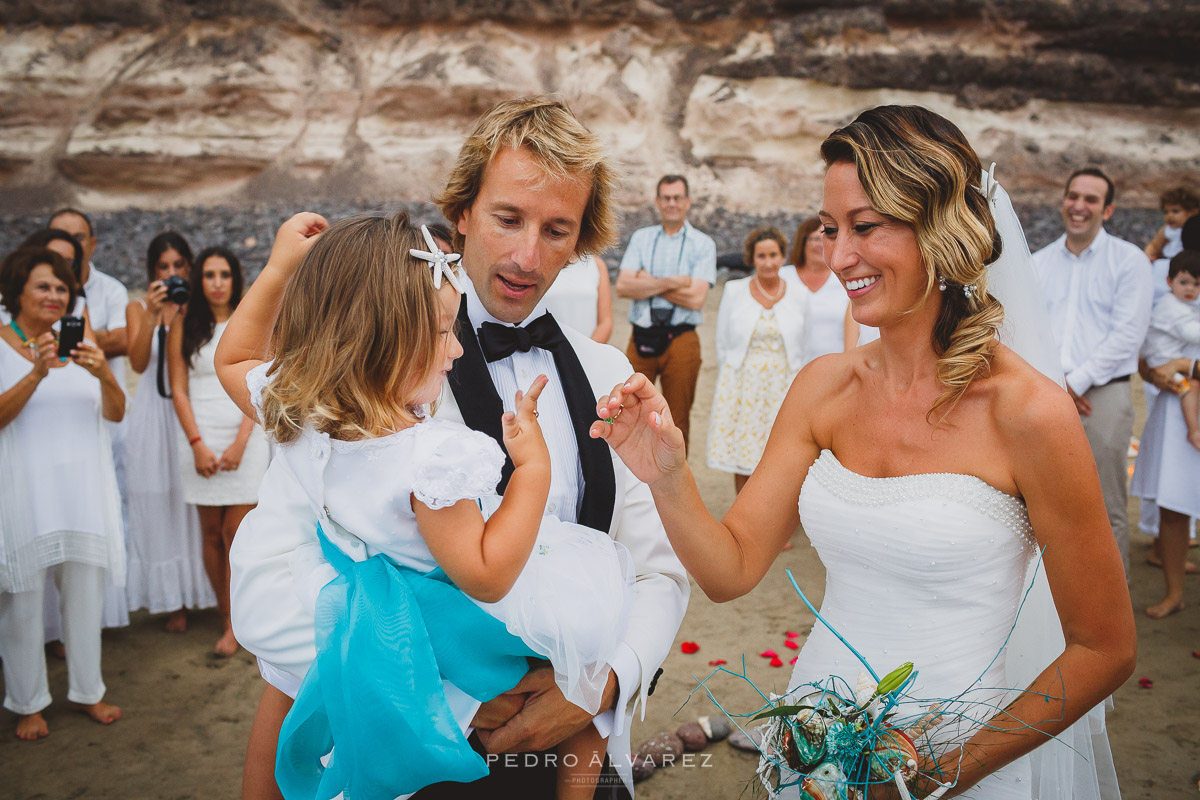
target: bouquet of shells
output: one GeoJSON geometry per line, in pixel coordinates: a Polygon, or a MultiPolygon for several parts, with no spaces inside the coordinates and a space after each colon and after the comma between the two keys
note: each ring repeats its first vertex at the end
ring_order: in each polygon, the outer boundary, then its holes
{"type": "MultiPolygon", "coordinates": [[[[862,672],[853,690],[844,680],[833,676],[821,684],[808,684],[776,700],[773,707],[753,718],[767,721],[760,731],[762,757],[758,777],[772,797],[789,786],[798,786],[801,800],[864,800],[872,783],[894,783],[902,799],[911,798],[907,785],[917,774],[918,754],[908,726],[897,725],[893,709],[917,676],[911,661],[894,670],[876,682],[862,672]],[[788,700],[806,689],[811,690],[792,703],[788,700]]],[[[930,797],[941,796],[941,788],[930,797]]]]}

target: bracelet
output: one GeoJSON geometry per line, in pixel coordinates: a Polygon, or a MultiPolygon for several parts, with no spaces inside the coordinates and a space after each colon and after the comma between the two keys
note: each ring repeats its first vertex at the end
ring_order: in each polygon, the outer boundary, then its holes
{"type": "Polygon", "coordinates": [[[189,446],[193,446],[197,443],[202,441],[202,436],[198,435],[188,440],[189,446]]]}

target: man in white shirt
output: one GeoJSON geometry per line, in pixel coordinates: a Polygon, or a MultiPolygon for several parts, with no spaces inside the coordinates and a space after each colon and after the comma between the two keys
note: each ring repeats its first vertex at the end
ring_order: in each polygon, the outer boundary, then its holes
{"type": "Polygon", "coordinates": [[[1153,295],[1152,276],[1145,256],[1137,246],[1108,234],[1102,224],[1113,215],[1115,186],[1099,168],[1084,168],[1074,172],[1068,180],[1061,209],[1066,234],[1033,255],[1032,265],[1044,293],[1068,388],[1076,405],[1091,446],[1101,480],[1107,512],[1128,574],[1129,566],[1129,527],[1127,513],[1127,452],[1132,431],[1133,413],[1129,377],[1138,369],[1138,353],[1148,329],[1153,295]]]}
{"type": "Polygon", "coordinates": [[[90,220],[83,212],[73,208],[64,208],[54,213],[46,226],[68,232],[80,243],[83,253],[80,280],[86,296],[86,306],[97,345],[103,351],[116,378],[124,390],[125,384],[125,366],[128,344],[125,313],[129,300],[128,291],[119,280],[96,269],[91,260],[98,242],[90,220]]]}
{"type": "MultiPolygon", "coordinates": [[[[470,279],[458,314],[463,352],[450,374],[435,413],[498,437],[502,412],[513,407],[515,390],[524,389],[541,373],[551,378],[539,400],[540,421],[550,453],[552,476],[546,513],[606,531],[631,552],[636,578],[628,628],[610,662],[612,671],[596,718],[564,699],[548,666],[532,669],[512,693],[482,706],[475,717],[473,744],[488,755],[489,777],[472,784],[449,782],[430,786],[414,795],[421,800],[481,796],[551,798],[556,794],[552,747],[591,723],[610,741],[610,751],[627,753],[631,713],[651,694],[685,611],[689,590],[687,577],[667,539],[648,487],[634,477],[603,441],[588,437],[597,399],[634,372],[620,352],[559,324],[543,310],[543,295],[572,256],[605,248],[616,233],[611,197],[615,178],[597,140],[562,103],[536,98],[504,102],[485,114],[465,143],[438,204],[455,229],[455,244],[470,279]]],[[[297,492],[285,458],[276,458],[265,476],[259,505],[246,520],[255,524],[254,536],[237,536],[231,550],[233,623],[240,643],[276,671],[287,673],[298,683],[314,654],[313,613],[300,600],[295,555],[315,538],[316,518],[302,490],[297,492]]],[[[290,704],[281,681],[263,695],[247,751],[243,797],[267,797],[272,786],[275,735],[290,704]]],[[[509,461],[502,472],[501,492],[512,469],[509,461]]],[[[616,767],[629,778],[628,761],[616,767]]]]}
{"type": "Polygon", "coordinates": [[[666,175],[658,181],[655,200],[662,224],[638,229],[632,236],[623,256],[615,289],[619,296],[632,299],[629,316],[633,329],[626,353],[634,368],[653,382],[661,376],[662,392],[677,425],[688,443],[691,411],[701,362],[700,341],[695,329],[702,321],[702,308],[709,290],[716,281],[716,252],[713,240],[686,221],[691,202],[686,178],[680,175],[666,175]]]}

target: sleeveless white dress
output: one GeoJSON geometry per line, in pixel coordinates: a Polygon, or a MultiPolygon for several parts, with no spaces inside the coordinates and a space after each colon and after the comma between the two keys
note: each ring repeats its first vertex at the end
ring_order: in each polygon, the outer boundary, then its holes
{"type": "MultiPolygon", "coordinates": [[[[247,443],[238,470],[220,471],[209,477],[202,477],[195,470],[193,452],[184,437],[179,437],[178,453],[184,501],[196,505],[219,506],[257,503],[258,490],[270,459],[268,443],[261,427],[256,424],[247,443]]],[[[225,392],[218,379],[214,364],[215,351],[227,323],[223,322],[215,325],[212,337],[194,355],[188,374],[188,394],[197,427],[204,442],[218,458],[234,441],[245,416],[225,392]]]]}
{"type": "MultiPolygon", "coordinates": [[[[970,475],[942,473],[880,478],[865,477],[844,467],[831,451],[823,451],[810,469],[799,498],[799,512],[805,530],[825,566],[828,575],[821,615],[851,643],[881,676],[907,661],[913,662],[919,675],[909,695],[928,700],[962,697],[950,710],[950,719],[931,735],[934,745],[966,741],[972,729],[971,718],[984,721],[1014,696],[1005,688],[1025,688],[1030,678],[1006,668],[1007,641],[1024,594],[1027,569],[1037,549],[1023,502],[970,475]]],[[[818,622],[799,654],[789,687],[838,675],[854,686],[862,666],[848,648],[818,622]]],[[[962,796],[992,800],[1030,800],[1034,795],[1030,756],[1024,757],[988,776],[962,796]]],[[[915,702],[897,710],[901,717],[918,717],[929,705],[915,702]]],[[[1056,796],[1041,790],[1042,800],[1056,796]]]]}
{"type": "Polygon", "coordinates": [[[199,521],[195,507],[183,501],[178,451],[183,434],[170,398],[160,395],[157,377],[159,338],[157,329],[152,337],[149,363],[138,384],[128,413],[127,458],[128,494],[127,544],[128,568],[126,592],[131,609],[145,608],[152,613],[172,612],[181,608],[208,608],[216,605],[216,597],[204,569],[199,521]]]}

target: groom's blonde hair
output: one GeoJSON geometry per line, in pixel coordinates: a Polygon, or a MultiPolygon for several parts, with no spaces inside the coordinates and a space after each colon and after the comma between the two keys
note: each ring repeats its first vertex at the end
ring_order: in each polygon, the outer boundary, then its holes
{"type": "Polygon", "coordinates": [[[410,255],[409,248],[426,249],[405,213],[389,216],[358,216],[333,223],[313,245],[286,286],[272,338],[273,364],[270,370],[271,379],[262,397],[262,427],[280,443],[291,443],[307,425],[334,438],[351,441],[375,437],[416,421],[419,412],[409,403],[419,386],[434,369],[439,338],[439,304],[428,264],[410,255]]]}
{"type": "Polygon", "coordinates": [[[480,192],[486,167],[502,148],[526,149],[547,179],[586,180],[589,184],[589,192],[575,249],[576,254],[599,253],[617,242],[618,229],[613,197],[618,178],[598,137],[586,128],[563,102],[547,97],[526,97],[499,103],[481,117],[463,145],[443,192],[435,199],[453,232],[455,250],[462,252],[463,238],[456,227],[464,212],[470,209],[480,192]]]}

